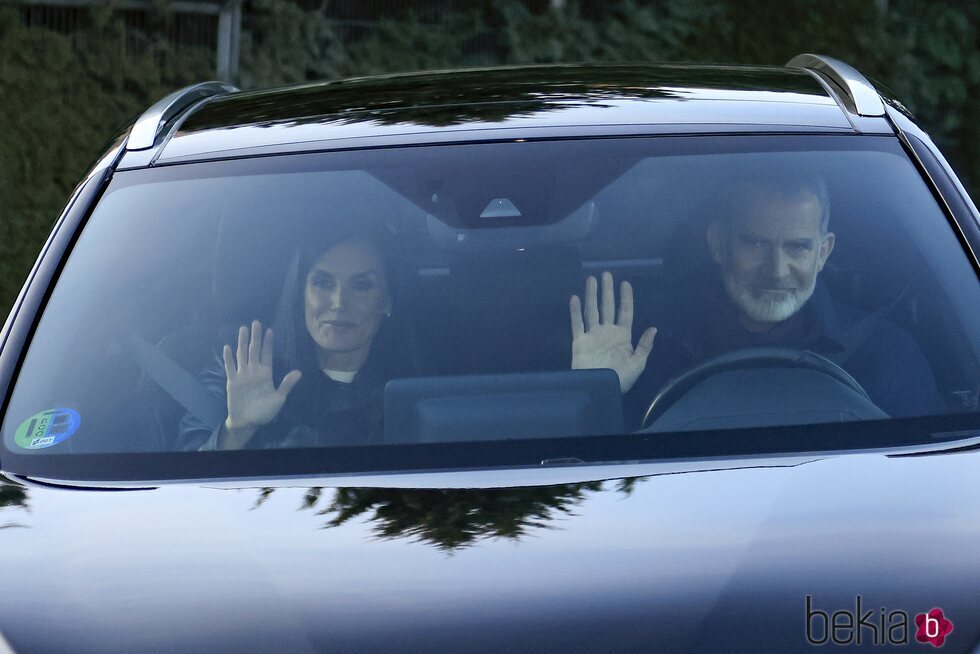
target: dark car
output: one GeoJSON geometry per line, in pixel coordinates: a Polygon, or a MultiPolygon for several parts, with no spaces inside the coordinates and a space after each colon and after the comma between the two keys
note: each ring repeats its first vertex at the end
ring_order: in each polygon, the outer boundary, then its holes
{"type": "Polygon", "coordinates": [[[980,643],[980,312],[978,211],[941,154],[896,98],[841,61],[806,54],[781,67],[570,65],[394,75],[252,92],[210,82],[169,95],[124,131],[78,187],[38,259],[1,335],[2,432],[0,648],[19,652],[802,651],[815,647],[974,652],[980,643]]]}

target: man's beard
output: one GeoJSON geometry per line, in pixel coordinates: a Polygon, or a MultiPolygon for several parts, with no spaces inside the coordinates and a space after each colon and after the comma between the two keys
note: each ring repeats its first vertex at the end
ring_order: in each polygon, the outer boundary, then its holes
{"type": "Polygon", "coordinates": [[[724,274],[724,281],[727,293],[737,308],[753,321],[763,323],[772,323],[784,321],[799,311],[811,297],[815,287],[815,278],[804,288],[781,292],[764,292],[754,293],[752,289],[739,284],[728,275],[724,274]]]}

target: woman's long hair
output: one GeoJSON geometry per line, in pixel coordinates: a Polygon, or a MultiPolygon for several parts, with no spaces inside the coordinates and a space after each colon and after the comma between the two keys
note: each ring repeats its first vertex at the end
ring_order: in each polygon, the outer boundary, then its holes
{"type": "MultiPolygon", "coordinates": [[[[305,318],[305,287],[309,271],[325,252],[343,242],[356,239],[368,242],[375,248],[382,262],[385,280],[391,300],[392,315],[396,315],[398,307],[396,281],[401,277],[392,233],[380,220],[331,220],[328,224],[318,225],[314,233],[309,233],[290,260],[273,319],[274,341],[274,376],[277,382],[290,371],[297,369],[306,375],[319,369],[315,344],[306,327],[305,318]]],[[[369,360],[386,351],[393,328],[386,319],[373,338],[369,360]]]]}

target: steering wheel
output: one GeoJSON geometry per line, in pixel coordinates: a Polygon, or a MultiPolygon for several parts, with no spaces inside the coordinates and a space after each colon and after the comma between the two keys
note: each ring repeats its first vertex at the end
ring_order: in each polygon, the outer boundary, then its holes
{"type": "Polygon", "coordinates": [[[649,405],[641,424],[641,429],[645,428],[662,415],[685,394],[702,381],[716,374],[741,369],[764,368],[794,368],[816,371],[824,374],[853,391],[873,405],[866,391],[853,377],[833,361],[811,351],[780,347],[752,347],[727,353],[699,364],[671,380],[658,392],[649,405]]]}

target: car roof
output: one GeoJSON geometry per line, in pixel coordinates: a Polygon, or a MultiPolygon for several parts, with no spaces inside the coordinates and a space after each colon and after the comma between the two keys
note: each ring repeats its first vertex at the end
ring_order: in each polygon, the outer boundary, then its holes
{"type": "Polygon", "coordinates": [[[133,153],[120,168],[283,152],[459,141],[671,133],[738,132],[891,132],[883,118],[868,119],[852,115],[831,88],[829,80],[810,70],[782,66],[635,65],[553,65],[429,72],[348,79],[262,91],[222,93],[203,99],[174,120],[160,145],[141,155],[133,153]]]}

